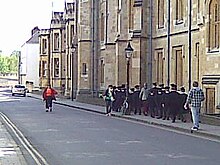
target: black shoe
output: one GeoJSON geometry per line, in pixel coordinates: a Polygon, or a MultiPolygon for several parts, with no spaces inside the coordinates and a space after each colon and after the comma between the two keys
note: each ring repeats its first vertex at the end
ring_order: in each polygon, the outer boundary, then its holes
{"type": "Polygon", "coordinates": [[[155,116],[151,115],[152,118],[155,118],[155,116]]]}
{"type": "Polygon", "coordinates": [[[172,123],[175,123],[175,120],[172,120],[172,123]]]}
{"type": "Polygon", "coordinates": [[[49,110],[46,110],[46,112],[49,112],[49,110]]]}
{"type": "Polygon", "coordinates": [[[166,118],[165,117],[161,120],[165,120],[166,118]]]}
{"type": "Polygon", "coordinates": [[[163,117],[159,116],[158,115],[157,119],[161,119],[163,117]]]}
{"type": "MultiPolygon", "coordinates": [[[[146,116],[147,116],[149,115],[145,112],[142,113],[146,116]]],[[[140,113],[139,112],[139,114],[140,114],[140,113]]]]}

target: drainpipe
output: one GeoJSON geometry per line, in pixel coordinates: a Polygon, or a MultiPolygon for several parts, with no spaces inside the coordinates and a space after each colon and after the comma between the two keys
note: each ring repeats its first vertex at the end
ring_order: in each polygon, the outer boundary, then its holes
{"type": "Polygon", "coordinates": [[[189,8],[188,14],[189,18],[188,16],[188,56],[189,60],[188,58],[189,62],[188,66],[189,68],[188,81],[189,91],[191,88],[191,77],[192,79],[191,75],[191,71],[192,73],[191,68],[191,55],[192,51],[191,53],[192,41],[192,32],[191,28],[192,22],[192,13],[191,15],[192,7],[192,0],[188,0],[188,10],[189,8]]]}
{"type": "Polygon", "coordinates": [[[170,83],[170,16],[171,18],[170,11],[171,13],[170,9],[171,3],[170,5],[170,0],[168,0],[167,3],[167,53],[168,51],[167,60],[167,84],[169,87],[170,83]]]}
{"type": "Polygon", "coordinates": [[[60,54],[59,63],[60,77],[61,78],[60,82],[60,86],[58,87],[61,87],[63,83],[63,73],[62,75],[63,71],[63,67],[62,63],[63,59],[62,61],[63,55],[62,56],[63,50],[63,46],[62,42],[63,36],[62,35],[63,29],[62,24],[61,22],[60,36],[60,54]]]}
{"type": "MultiPolygon", "coordinates": [[[[74,60],[77,64],[78,55],[78,10],[79,0],[76,0],[75,3],[76,3],[75,6],[76,6],[75,9],[76,9],[75,14],[75,35],[76,49],[74,56],[74,60]]],[[[76,100],[78,88],[78,65],[76,64],[75,66],[74,64],[75,68],[74,70],[75,74],[74,78],[75,80],[74,85],[72,89],[73,89],[74,92],[73,95],[76,100]]]]}
{"type": "Polygon", "coordinates": [[[149,42],[150,54],[148,56],[148,86],[151,87],[152,81],[152,64],[153,48],[152,44],[153,40],[152,37],[153,33],[152,28],[153,30],[153,0],[150,0],[150,4],[148,5],[150,5],[149,10],[150,10],[149,14],[150,20],[149,25],[150,29],[149,33],[150,31],[150,37],[149,42]]]}
{"type": "Polygon", "coordinates": [[[19,51],[15,53],[18,55],[18,83],[21,84],[22,83],[21,78],[21,63],[22,65],[21,60],[21,52],[19,51]]]}
{"type": "Polygon", "coordinates": [[[93,0],[92,3],[92,46],[92,56],[90,69],[91,75],[90,81],[91,79],[91,88],[92,96],[95,97],[97,96],[97,92],[98,86],[97,88],[98,80],[98,69],[97,64],[98,64],[97,60],[97,56],[98,52],[97,52],[98,32],[96,26],[97,28],[98,18],[98,9],[99,11],[98,4],[100,3],[96,1],[98,0],[93,0]]]}
{"type": "Polygon", "coordinates": [[[90,73],[91,77],[91,88],[92,96],[94,96],[94,91],[95,75],[94,76],[95,72],[94,70],[95,70],[94,62],[95,58],[95,43],[94,45],[95,39],[95,0],[92,0],[92,46],[91,44],[92,48],[91,46],[92,52],[92,56],[90,69],[91,75],[90,73]]]}
{"type": "Polygon", "coordinates": [[[106,33],[104,34],[106,34],[105,39],[105,44],[107,44],[108,40],[108,0],[106,0],[106,30],[105,28],[106,33]]]}
{"type": "Polygon", "coordinates": [[[51,50],[51,45],[50,40],[52,42],[50,34],[52,32],[49,32],[48,37],[48,61],[47,66],[48,70],[47,75],[48,79],[47,84],[50,84],[50,80],[51,76],[50,77],[51,72],[50,74],[51,70],[50,68],[51,68],[50,64],[51,50]]]}

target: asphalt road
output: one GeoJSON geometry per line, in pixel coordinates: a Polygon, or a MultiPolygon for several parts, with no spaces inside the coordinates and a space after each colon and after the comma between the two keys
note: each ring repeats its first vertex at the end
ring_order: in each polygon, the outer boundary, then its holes
{"type": "Polygon", "coordinates": [[[31,143],[45,158],[50,165],[138,165],[187,165],[220,165],[220,159],[219,155],[220,147],[220,143],[198,138],[151,126],[102,115],[94,113],[91,113],[80,110],[58,105],[54,105],[54,111],[50,113],[46,113],[42,101],[26,97],[12,97],[7,93],[0,92],[0,112],[4,113],[12,121],[31,143]]]}

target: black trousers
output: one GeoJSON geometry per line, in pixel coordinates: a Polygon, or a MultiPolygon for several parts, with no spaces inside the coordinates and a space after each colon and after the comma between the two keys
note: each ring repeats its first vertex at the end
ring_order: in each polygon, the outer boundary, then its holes
{"type": "Polygon", "coordinates": [[[52,108],[52,103],[53,99],[52,96],[48,96],[46,99],[46,109],[52,108]]]}

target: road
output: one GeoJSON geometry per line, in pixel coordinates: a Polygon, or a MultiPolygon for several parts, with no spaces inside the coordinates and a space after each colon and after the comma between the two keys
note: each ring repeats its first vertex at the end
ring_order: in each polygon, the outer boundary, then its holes
{"type": "MultiPolygon", "coordinates": [[[[220,143],[200,138],[178,133],[174,131],[125,120],[94,113],[86,112],[81,110],[58,105],[54,105],[54,111],[50,113],[45,113],[43,101],[26,97],[12,97],[9,93],[1,91],[0,94],[0,112],[8,117],[23,134],[34,148],[44,157],[48,164],[53,165],[141,165],[145,164],[154,165],[211,165],[219,165],[220,161],[219,153],[220,143]]],[[[29,164],[33,164],[34,160],[31,160],[24,148],[25,155],[29,164]]]]}

